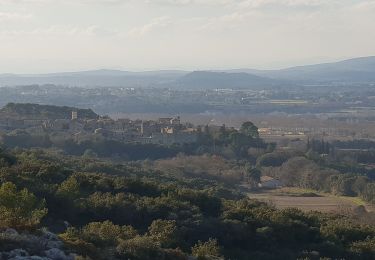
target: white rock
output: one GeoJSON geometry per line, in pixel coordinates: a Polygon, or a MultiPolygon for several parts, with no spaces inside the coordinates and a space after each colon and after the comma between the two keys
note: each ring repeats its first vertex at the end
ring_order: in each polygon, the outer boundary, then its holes
{"type": "Polygon", "coordinates": [[[50,240],[55,240],[53,241],[59,240],[58,236],[55,234],[51,232],[47,231],[43,231],[43,238],[50,240]]]}
{"type": "Polygon", "coordinates": [[[63,247],[63,242],[61,241],[48,241],[46,244],[46,248],[49,249],[57,248],[59,249],[63,247]]]}
{"type": "Polygon", "coordinates": [[[53,248],[46,251],[44,251],[45,255],[49,258],[53,260],[71,260],[72,258],[66,255],[63,251],[57,248],[53,248]]]}
{"type": "Polygon", "coordinates": [[[24,257],[29,256],[29,254],[26,250],[22,249],[15,249],[11,251],[10,251],[8,256],[10,257],[8,258],[12,258],[20,256],[20,257],[24,257]]]}
{"type": "Polygon", "coordinates": [[[10,260],[51,260],[50,258],[37,256],[17,256],[17,257],[9,259],[10,260]]]}
{"type": "Polygon", "coordinates": [[[8,235],[12,235],[16,236],[20,234],[14,229],[12,228],[7,228],[3,233],[8,235]]]}

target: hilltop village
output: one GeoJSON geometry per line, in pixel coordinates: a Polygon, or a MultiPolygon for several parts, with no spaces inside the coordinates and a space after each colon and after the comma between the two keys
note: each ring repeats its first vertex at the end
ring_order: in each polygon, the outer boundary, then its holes
{"type": "Polygon", "coordinates": [[[198,133],[198,129],[188,123],[182,123],[179,116],[175,117],[161,118],[157,120],[138,120],[122,119],[114,120],[107,116],[99,116],[90,109],[80,109],[68,107],[63,107],[47,106],[32,104],[16,104],[10,103],[0,110],[0,131],[7,133],[17,130],[22,130],[32,134],[52,133],[62,135],[71,136],[77,141],[81,141],[96,138],[102,138],[124,142],[132,143],[170,145],[174,144],[193,143],[197,141],[198,133]]]}

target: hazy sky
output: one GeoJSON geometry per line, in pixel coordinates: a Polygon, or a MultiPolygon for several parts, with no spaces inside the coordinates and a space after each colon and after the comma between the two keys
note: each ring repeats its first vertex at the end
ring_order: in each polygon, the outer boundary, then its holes
{"type": "Polygon", "coordinates": [[[0,73],[25,73],[97,69],[101,68],[133,70],[169,69],[265,68],[274,68],[325,61],[333,61],[345,58],[375,55],[375,0],[130,0],[0,0],[0,73]]]}

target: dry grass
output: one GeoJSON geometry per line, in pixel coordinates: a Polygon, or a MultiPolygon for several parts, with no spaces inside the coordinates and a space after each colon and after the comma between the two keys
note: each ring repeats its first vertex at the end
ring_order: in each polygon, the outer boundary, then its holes
{"type": "MultiPolygon", "coordinates": [[[[262,192],[254,193],[248,193],[249,197],[269,202],[277,207],[281,209],[295,207],[305,211],[337,212],[341,212],[344,210],[352,210],[357,207],[362,205],[367,206],[365,202],[358,198],[338,196],[334,196],[329,194],[319,193],[315,191],[306,189],[294,188],[283,188],[271,190],[263,190],[262,192]]],[[[367,210],[372,210],[372,207],[367,207],[366,206],[367,210]]]]}

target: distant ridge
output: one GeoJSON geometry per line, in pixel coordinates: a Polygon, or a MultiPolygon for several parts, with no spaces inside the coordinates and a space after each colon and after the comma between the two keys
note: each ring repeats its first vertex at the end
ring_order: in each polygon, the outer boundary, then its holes
{"type": "Polygon", "coordinates": [[[337,82],[358,83],[375,82],[375,56],[368,57],[363,57],[350,59],[337,62],[317,64],[313,65],[299,66],[278,70],[250,70],[257,75],[277,79],[284,79],[293,81],[312,82],[337,82]]]}
{"type": "Polygon", "coordinates": [[[201,88],[205,89],[210,88],[244,88],[273,85],[277,84],[277,81],[272,79],[267,78],[247,73],[230,73],[222,72],[200,71],[195,71],[184,76],[177,81],[177,84],[182,87],[189,88],[201,88]]]}
{"type": "Polygon", "coordinates": [[[326,63],[312,65],[291,67],[286,69],[274,70],[237,69],[218,71],[196,71],[192,72],[177,70],[165,70],[155,71],[135,72],[116,70],[99,70],[75,72],[70,72],[43,74],[0,74],[0,86],[8,86],[40,84],[38,85],[49,84],[85,87],[112,87],[116,86],[125,87],[157,87],[201,89],[210,88],[234,88],[269,87],[294,84],[337,83],[349,84],[354,83],[375,83],[375,56],[350,59],[338,62],[326,63]]]}
{"type": "Polygon", "coordinates": [[[0,86],[31,85],[36,84],[40,85],[49,84],[84,87],[150,87],[162,85],[175,81],[180,77],[188,73],[183,71],[175,70],[150,71],[142,72],[133,72],[117,70],[95,70],[91,71],[67,72],[58,73],[38,74],[0,74],[0,86]]]}

